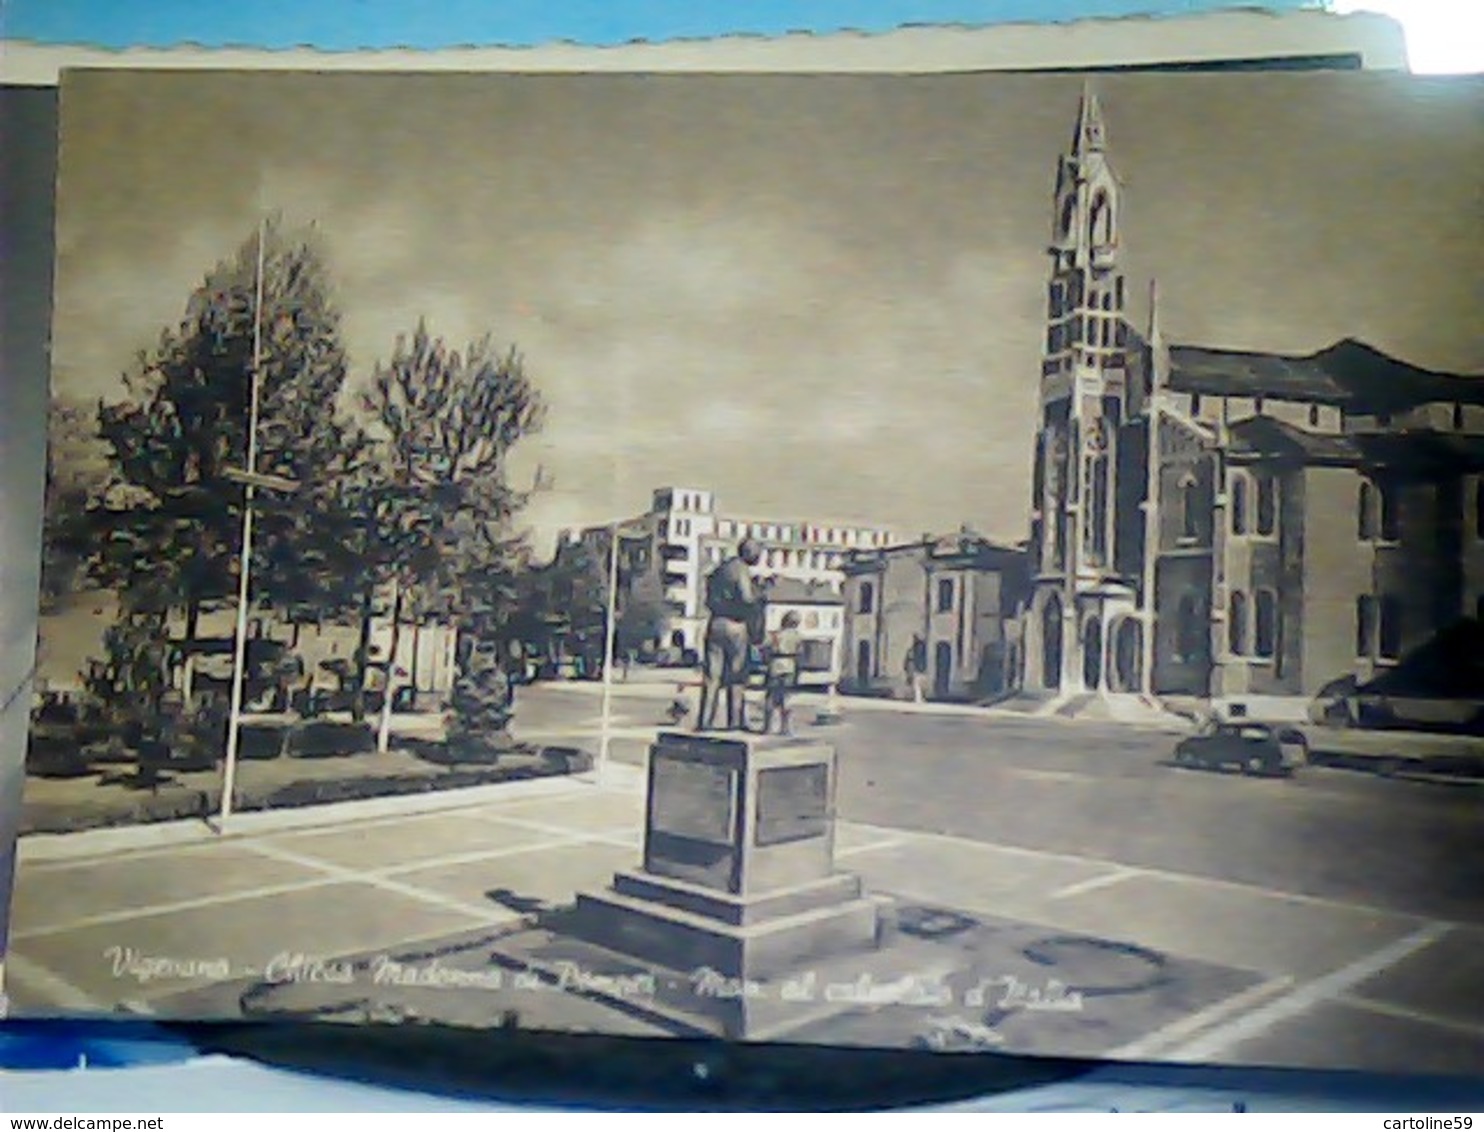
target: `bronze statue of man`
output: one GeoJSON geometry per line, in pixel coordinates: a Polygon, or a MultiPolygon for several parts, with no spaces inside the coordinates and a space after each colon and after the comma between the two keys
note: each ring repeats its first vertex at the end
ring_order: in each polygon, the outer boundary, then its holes
{"type": "Polygon", "coordinates": [[[697,730],[712,730],[720,694],[725,690],[727,710],[726,730],[743,729],[743,697],[752,646],[760,642],[762,602],[749,571],[761,560],[761,547],[751,539],[746,539],[739,545],[737,554],[723,562],[707,579],[705,599],[709,617],[704,642],[704,679],[697,719],[697,730]]]}

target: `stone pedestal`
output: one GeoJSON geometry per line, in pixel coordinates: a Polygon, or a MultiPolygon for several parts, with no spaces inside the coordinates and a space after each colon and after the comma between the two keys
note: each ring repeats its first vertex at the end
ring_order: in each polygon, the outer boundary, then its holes
{"type": "Polygon", "coordinates": [[[879,904],[863,895],[860,878],[834,870],[836,759],[833,747],[818,742],[748,735],[722,736],[662,733],[651,749],[643,868],[617,873],[608,891],[579,895],[574,913],[575,934],[604,948],[679,972],[708,968],[731,979],[764,979],[788,972],[809,961],[875,946],[879,904]]]}

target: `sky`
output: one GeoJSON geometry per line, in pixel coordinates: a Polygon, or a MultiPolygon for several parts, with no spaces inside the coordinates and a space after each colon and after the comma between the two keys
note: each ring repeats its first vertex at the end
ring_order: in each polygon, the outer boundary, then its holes
{"type": "MultiPolygon", "coordinates": [[[[205,4],[192,0],[6,0],[6,35],[46,42],[90,42],[119,47],[149,43],[294,47],[307,43],[338,50],[393,46],[432,48],[492,43],[526,45],[563,40],[591,44],[613,44],[641,38],[652,40],[740,33],[778,35],[797,29],[886,31],[904,23],[996,23],[1124,16],[1150,12],[1185,13],[1239,5],[1238,0],[752,0],[745,5],[688,0],[494,0],[442,0],[433,19],[426,4],[405,0],[257,0],[249,4],[205,4]]],[[[1298,8],[1305,0],[1265,0],[1269,9],[1298,8]]]]}
{"type": "MultiPolygon", "coordinates": [[[[967,524],[1007,540],[1025,535],[1055,163],[1071,134],[1083,81],[1075,76],[454,76],[97,72],[68,75],[62,91],[53,390],[77,396],[114,395],[133,351],[152,342],[205,271],[250,233],[263,207],[321,228],[357,382],[420,316],[456,344],[486,331],[519,348],[550,409],[544,433],[523,444],[517,472],[544,465],[554,483],[526,515],[541,546],[559,529],[638,512],[655,486],[712,488],[724,509],[758,516],[877,523],[909,535],[967,524]]],[[[1103,76],[1096,82],[1123,191],[1121,253],[1139,323],[1150,276],[1158,274],[1162,325],[1170,340],[1221,347],[1307,353],[1351,335],[1419,365],[1461,373],[1484,372],[1484,338],[1475,315],[1484,286],[1482,80],[1416,79],[1357,74],[1103,76]]]]}

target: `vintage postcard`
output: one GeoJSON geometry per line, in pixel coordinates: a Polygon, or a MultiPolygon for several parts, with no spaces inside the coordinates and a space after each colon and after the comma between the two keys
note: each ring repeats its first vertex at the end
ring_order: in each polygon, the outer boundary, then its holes
{"type": "Polygon", "coordinates": [[[1484,1055],[1484,669],[1484,338],[1478,329],[1481,82],[1388,75],[359,75],[92,72],[63,79],[43,609],[6,991],[19,1014],[117,1010],[167,1017],[297,1017],[1105,1057],[1471,1073],[1484,1055]]]}

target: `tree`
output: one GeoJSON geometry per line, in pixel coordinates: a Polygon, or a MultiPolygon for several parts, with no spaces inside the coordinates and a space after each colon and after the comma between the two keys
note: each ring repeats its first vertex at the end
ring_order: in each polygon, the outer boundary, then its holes
{"type": "MultiPolygon", "coordinates": [[[[390,587],[392,636],[388,664],[396,663],[402,621],[411,601],[441,605],[455,619],[496,625],[510,614],[506,595],[524,551],[524,538],[512,531],[513,520],[529,496],[510,485],[508,460],[515,443],[541,426],[545,407],[526,374],[522,357],[513,349],[497,351],[489,334],[469,344],[464,352],[452,350],[421,321],[412,335],[397,338],[390,360],[378,364],[362,401],[377,439],[377,458],[356,490],[372,541],[362,567],[375,582],[390,587]]],[[[388,747],[391,701],[389,680],[378,735],[378,749],[388,747]]]]}
{"type": "Polygon", "coordinates": [[[41,595],[44,608],[51,608],[58,600],[73,591],[91,550],[86,521],[89,508],[96,504],[109,481],[108,449],[99,435],[97,406],[74,399],[54,396],[48,417],[41,595]]]}
{"type": "Polygon", "coordinates": [[[276,220],[245,240],[234,257],[217,264],[193,293],[178,324],[163,331],[155,348],[141,353],[125,379],[125,399],[100,407],[98,422],[112,464],[111,488],[89,517],[99,550],[91,567],[95,580],[116,590],[130,609],[184,609],[187,640],[196,638],[198,615],[211,605],[235,600],[243,489],[228,473],[245,465],[255,331],[261,335],[257,471],[291,478],[301,485],[289,507],[262,496],[254,578],[259,599],[273,602],[335,604],[344,590],[338,579],[350,551],[344,544],[337,484],[364,453],[336,404],[347,372],[338,312],[332,304],[326,268],[312,237],[290,233],[276,220]],[[261,306],[258,300],[261,251],[261,306]]]}
{"type": "Polygon", "coordinates": [[[563,647],[601,640],[605,631],[608,578],[605,558],[591,547],[581,542],[561,545],[550,562],[532,570],[521,579],[514,629],[521,640],[549,653],[559,644],[563,647]]]}
{"type": "Polygon", "coordinates": [[[625,584],[621,578],[616,644],[617,649],[623,652],[632,652],[661,637],[668,626],[670,613],[665,601],[658,577],[651,572],[640,573],[625,584]]]}

